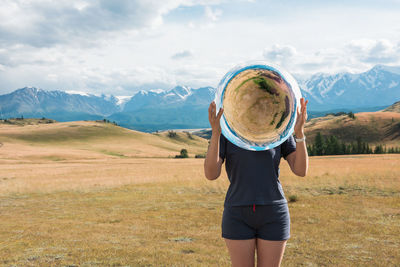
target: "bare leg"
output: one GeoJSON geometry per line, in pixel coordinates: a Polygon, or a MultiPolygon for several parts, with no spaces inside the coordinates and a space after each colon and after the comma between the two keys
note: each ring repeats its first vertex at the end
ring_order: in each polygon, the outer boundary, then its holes
{"type": "Polygon", "coordinates": [[[257,239],[257,265],[260,267],[279,267],[281,263],[283,256],[286,244],[286,240],[284,241],[272,241],[260,239],[257,239]]]}
{"type": "Polygon", "coordinates": [[[253,267],[254,265],[255,257],[255,253],[256,239],[240,240],[236,240],[226,239],[225,237],[225,242],[228,248],[230,254],[232,265],[232,267],[244,267],[248,266],[249,267],[253,267]]]}

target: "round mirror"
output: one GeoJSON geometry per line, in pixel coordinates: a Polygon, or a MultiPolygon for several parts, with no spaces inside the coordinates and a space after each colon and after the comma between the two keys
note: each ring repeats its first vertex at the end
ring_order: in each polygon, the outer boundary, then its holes
{"type": "Polygon", "coordinates": [[[261,61],[256,61],[234,67],[221,80],[216,90],[215,101],[218,111],[221,106],[225,109],[220,121],[222,133],[227,139],[236,145],[248,150],[265,150],[273,148],[279,145],[287,139],[293,132],[297,114],[296,110],[300,103],[301,93],[297,83],[293,77],[286,71],[280,67],[261,61]]]}

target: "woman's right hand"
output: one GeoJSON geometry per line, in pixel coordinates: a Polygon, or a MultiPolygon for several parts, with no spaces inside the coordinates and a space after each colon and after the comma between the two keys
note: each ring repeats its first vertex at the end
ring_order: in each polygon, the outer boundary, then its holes
{"type": "Polygon", "coordinates": [[[209,121],[212,128],[212,132],[215,133],[221,134],[220,119],[223,113],[223,108],[220,108],[218,114],[216,114],[216,105],[214,101],[213,100],[210,104],[208,109],[209,121]]]}
{"type": "Polygon", "coordinates": [[[208,148],[207,154],[204,163],[204,170],[206,178],[210,180],[214,180],[218,178],[221,172],[221,168],[223,161],[219,156],[220,137],[221,135],[220,119],[223,113],[223,108],[220,109],[217,115],[216,112],[216,105],[214,101],[210,103],[208,110],[209,116],[209,121],[212,128],[212,133],[208,148]]]}

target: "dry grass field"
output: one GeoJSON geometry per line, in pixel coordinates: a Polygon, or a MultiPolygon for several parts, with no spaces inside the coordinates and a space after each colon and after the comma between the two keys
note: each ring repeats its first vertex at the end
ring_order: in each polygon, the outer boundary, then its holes
{"type": "MultiPolygon", "coordinates": [[[[225,170],[217,181],[207,181],[203,174],[203,159],[193,159],[194,154],[203,153],[207,147],[207,141],[180,133],[176,139],[168,138],[166,134],[145,134],[105,124],[89,122],[73,122],[48,125],[0,126],[0,202],[0,266],[230,266],[229,255],[222,239],[220,226],[224,197],[228,184],[225,170]],[[191,159],[172,159],[183,148],[188,149],[191,159]]],[[[283,266],[400,266],[400,155],[359,155],[311,157],[308,177],[295,177],[290,171],[286,162],[282,159],[280,176],[287,199],[296,197],[297,201],[288,203],[291,216],[291,235],[284,256],[283,266]]]]}

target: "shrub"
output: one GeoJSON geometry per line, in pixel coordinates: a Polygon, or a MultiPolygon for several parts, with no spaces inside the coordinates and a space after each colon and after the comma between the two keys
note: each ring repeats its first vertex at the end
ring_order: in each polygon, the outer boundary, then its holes
{"type": "Polygon", "coordinates": [[[190,157],[188,155],[188,153],[186,149],[181,149],[180,154],[181,155],[176,155],[175,158],[186,158],[190,157]]]}
{"type": "Polygon", "coordinates": [[[206,153],[202,154],[197,154],[196,153],[195,158],[205,158],[206,157],[206,153]]]}
{"type": "Polygon", "coordinates": [[[176,138],[177,137],[177,133],[171,130],[169,131],[168,132],[168,137],[171,138],[176,138]]]}
{"type": "Polygon", "coordinates": [[[193,140],[194,139],[191,133],[189,132],[184,132],[187,134],[188,138],[193,140]]]}
{"type": "Polygon", "coordinates": [[[289,198],[289,202],[294,202],[298,201],[298,199],[297,195],[290,195],[289,198]]]}

